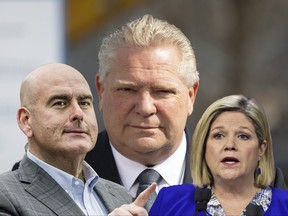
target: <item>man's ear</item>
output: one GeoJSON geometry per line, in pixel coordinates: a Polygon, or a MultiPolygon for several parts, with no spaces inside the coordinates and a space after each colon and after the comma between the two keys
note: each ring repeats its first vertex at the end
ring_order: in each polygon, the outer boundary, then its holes
{"type": "Polygon", "coordinates": [[[100,82],[100,76],[98,75],[96,75],[95,80],[95,85],[97,90],[99,103],[98,102],[98,107],[101,112],[102,110],[102,101],[104,88],[103,83],[100,82]]]}
{"type": "Polygon", "coordinates": [[[17,119],[18,125],[23,132],[27,137],[32,137],[33,134],[32,131],[30,124],[30,121],[31,115],[29,111],[26,107],[20,107],[18,110],[17,115],[17,119]]]}
{"type": "Polygon", "coordinates": [[[192,114],[193,110],[194,104],[196,97],[199,86],[199,82],[197,82],[192,86],[194,87],[190,87],[189,90],[189,105],[188,116],[190,116],[192,114]]]}

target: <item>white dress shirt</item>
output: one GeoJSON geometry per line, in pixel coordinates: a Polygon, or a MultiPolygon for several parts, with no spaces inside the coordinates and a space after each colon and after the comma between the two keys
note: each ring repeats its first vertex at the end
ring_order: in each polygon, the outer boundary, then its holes
{"type": "Polygon", "coordinates": [[[26,155],[34,162],[47,172],[69,195],[76,203],[86,216],[93,215],[107,215],[108,212],[95,191],[94,192],[94,187],[98,181],[99,177],[93,169],[87,162],[83,161],[83,178],[85,179],[85,183],[80,179],[73,176],[61,170],[46,163],[38,158],[34,155],[28,150],[26,155]]]}
{"type": "MultiPolygon", "coordinates": [[[[156,190],[157,194],[161,188],[166,186],[182,184],[184,175],[185,167],[185,158],[187,145],[185,133],[183,131],[183,135],[181,143],[176,151],[168,158],[159,164],[148,168],[154,169],[162,176],[162,180],[158,184],[156,190]]],[[[115,160],[123,186],[129,191],[131,195],[135,197],[136,195],[139,184],[136,180],[140,173],[148,167],[145,166],[139,163],[129,159],[124,156],[115,149],[111,143],[110,143],[115,160]]]]}

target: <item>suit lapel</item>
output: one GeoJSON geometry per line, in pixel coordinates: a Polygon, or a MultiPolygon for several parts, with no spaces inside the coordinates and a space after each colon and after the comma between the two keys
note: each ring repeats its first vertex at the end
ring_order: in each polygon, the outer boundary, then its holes
{"type": "Polygon", "coordinates": [[[193,182],[192,179],[190,163],[190,159],[191,145],[191,137],[187,127],[185,129],[185,133],[187,145],[187,148],[185,158],[185,168],[183,180],[183,184],[187,184],[188,182],[188,184],[193,182]]]}
{"type": "Polygon", "coordinates": [[[97,141],[95,147],[89,152],[87,154],[85,158],[85,161],[89,163],[97,173],[100,177],[104,178],[116,183],[121,184],[121,180],[112,151],[109,140],[106,130],[105,130],[98,134],[98,136],[97,141]]]}
{"type": "Polygon", "coordinates": [[[25,189],[26,191],[46,206],[57,215],[85,215],[82,211],[72,199],[54,179],[46,172],[26,156],[25,156],[21,163],[21,166],[19,167],[20,181],[24,183],[29,183],[25,189]]]}
{"type": "Polygon", "coordinates": [[[119,207],[124,204],[128,204],[132,202],[132,196],[127,192],[125,188],[115,183],[99,178],[99,180],[95,186],[94,190],[95,190],[100,199],[105,206],[108,211],[109,212],[113,211],[115,208],[119,207]]]}

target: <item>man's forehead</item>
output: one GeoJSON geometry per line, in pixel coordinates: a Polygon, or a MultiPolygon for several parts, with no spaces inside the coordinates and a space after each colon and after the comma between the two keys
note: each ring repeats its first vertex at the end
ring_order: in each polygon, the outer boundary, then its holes
{"type": "Polygon", "coordinates": [[[42,98],[46,98],[50,96],[53,92],[59,94],[70,94],[72,95],[77,93],[78,95],[83,94],[87,94],[91,93],[90,88],[87,82],[80,72],[69,66],[62,64],[50,64],[38,68],[30,73],[22,83],[20,91],[21,105],[29,104],[34,103],[42,98]]]}
{"type": "Polygon", "coordinates": [[[92,94],[89,88],[85,86],[77,86],[73,87],[67,86],[52,86],[51,88],[47,88],[47,90],[44,89],[44,93],[45,91],[49,97],[60,95],[72,97],[79,97],[88,96],[92,96],[92,94]]]}

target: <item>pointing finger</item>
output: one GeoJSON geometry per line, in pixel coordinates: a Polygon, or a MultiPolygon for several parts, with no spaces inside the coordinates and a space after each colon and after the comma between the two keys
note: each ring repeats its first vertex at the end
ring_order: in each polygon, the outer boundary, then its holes
{"type": "Polygon", "coordinates": [[[149,187],[139,194],[139,195],[135,200],[133,203],[138,206],[143,207],[144,207],[147,202],[150,195],[155,191],[157,185],[154,181],[154,183],[152,183],[149,187]]]}

